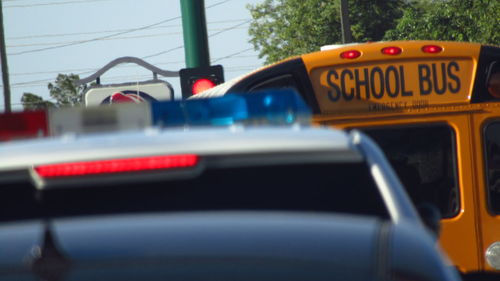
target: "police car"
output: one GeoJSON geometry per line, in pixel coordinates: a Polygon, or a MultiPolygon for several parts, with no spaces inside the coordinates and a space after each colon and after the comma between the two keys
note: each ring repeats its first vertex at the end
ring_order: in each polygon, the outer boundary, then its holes
{"type": "Polygon", "coordinates": [[[123,105],[85,109],[73,109],[75,117],[69,118],[68,112],[43,112],[46,121],[33,125],[28,116],[18,123],[22,127],[48,137],[18,140],[16,136],[29,137],[30,133],[3,130],[0,154],[0,280],[326,280],[459,280],[455,270],[448,265],[433,236],[424,226],[397,178],[378,147],[367,136],[355,131],[349,132],[309,126],[307,106],[292,92],[284,91],[245,95],[232,95],[221,98],[166,102],[143,106],[144,112],[137,115],[141,121],[120,124],[123,105]],[[94,120],[105,120],[105,128],[115,132],[97,132],[94,120]]]}

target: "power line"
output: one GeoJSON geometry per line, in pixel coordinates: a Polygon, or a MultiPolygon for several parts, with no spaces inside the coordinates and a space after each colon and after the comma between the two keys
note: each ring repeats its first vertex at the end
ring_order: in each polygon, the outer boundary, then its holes
{"type": "MultiPolygon", "coordinates": [[[[24,88],[36,86],[46,86],[48,82],[51,82],[55,79],[45,79],[41,80],[31,81],[11,84],[12,88],[24,88]]],[[[114,81],[126,78],[125,80],[134,80],[140,78],[151,78],[152,76],[151,74],[147,74],[133,75],[129,74],[127,75],[123,75],[113,76],[107,77],[100,81],[114,81]]],[[[241,66],[235,66],[225,67],[224,70],[226,72],[251,71],[261,67],[261,65],[243,65],[241,66]]],[[[2,85],[0,85],[0,88],[2,88],[2,85]]]]}
{"type": "MultiPolygon", "coordinates": [[[[10,76],[27,76],[45,74],[71,73],[87,73],[94,72],[97,70],[94,68],[82,68],[78,69],[71,69],[57,70],[47,71],[31,72],[9,73],[10,76]]],[[[184,60],[179,60],[177,61],[172,61],[152,63],[150,64],[157,66],[164,65],[168,65],[184,63],[184,60]]],[[[255,55],[231,55],[231,58],[243,58],[256,57],[255,55]]],[[[117,66],[118,67],[128,68],[137,67],[136,65],[125,64],[117,66]]],[[[227,58],[222,56],[221,58],[217,58],[212,61],[215,62],[227,58]]],[[[246,49],[238,53],[250,50],[251,49],[246,49]]]]}
{"type": "Polygon", "coordinates": [[[74,0],[76,1],[56,2],[41,3],[35,4],[21,4],[7,5],[3,8],[29,8],[39,6],[51,6],[62,5],[75,4],[79,4],[93,2],[98,2],[111,1],[109,0],[74,0]]]}
{"type": "MultiPolygon", "coordinates": [[[[100,41],[109,40],[127,40],[141,38],[147,38],[160,37],[172,35],[179,35],[183,33],[181,32],[172,32],[170,33],[163,33],[149,34],[133,36],[123,37],[108,38],[100,40],[100,41]]],[[[70,44],[80,42],[78,41],[66,41],[62,42],[54,42],[34,43],[28,44],[10,45],[6,46],[9,48],[21,48],[33,46],[41,46],[66,44],[70,44]]],[[[225,29],[220,28],[218,29],[211,29],[211,31],[217,30],[218,31],[222,31],[225,29]]],[[[242,29],[245,27],[240,27],[237,29],[242,29]]]]}
{"type": "Polygon", "coordinates": [[[177,16],[177,17],[172,18],[161,21],[150,25],[144,26],[138,28],[130,29],[125,31],[112,34],[106,36],[98,37],[86,40],[82,40],[66,44],[55,46],[43,48],[29,50],[16,53],[12,53],[8,55],[14,56],[12,55],[19,55],[43,51],[55,49],[71,46],[81,44],[97,41],[102,40],[124,34],[140,30],[142,30],[161,24],[171,21],[176,20],[181,18],[181,16],[177,16]]]}
{"type": "Polygon", "coordinates": [[[213,34],[209,34],[208,37],[212,37],[227,31],[230,30],[236,29],[237,28],[241,26],[250,22],[252,20],[250,19],[247,20],[241,23],[228,28],[222,30],[214,33],[213,34]]]}
{"type": "MultiPolygon", "coordinates": [[[[126,31],[131,29],[115,29],[111,30],[103,30],[86,32],[64,33],[57,33],[37,35],[33,35],[17,36],[5,38],[9,41],[18,40],[32,39],[36,38],[59,37],[77,36],[84,35],[93,35],[101,33],[110,33],[121,32],[126,31]]],[[[234,19],[232,20],[225,20],[208,22],[207,24],[209,25],[223,23],[239,22],[248,20],[250,19],[234,19]]],[[[173,24],[169,25],[162,25],[149,28],[152,29],[158,29],[178,27],[182,27],[183,26],[178,24],[176,25],[173,24]]]]}
{"type": "MultiPolygon", "coordinates": [[[[47,74],[54,73],[70,73],[82,71],[78,75],[86,74],[95,72],[97,69],[72,69],[68,70],[52,71],[42,72],[20,73],[14,73],[10,76],[29,75],[47,74]]],[[[53,78],[44,79],[31,81],[20,82],[12,84],[12,86],[19,86],[47,82],[53,81],[53,78]]],[[[219,58],[213,60],[213,62],[225,59],[232,57],[239,57],[238,55],[242,53],[247,52],[253,48],[248,48],[241,51],[234,53],[230,55],[219,58]]],[[[169,62],[164,62],[156,63],[153,65],[159,65],[170,64],[181,63],[184,61],[173,61],[169,62]]],[[[252,56],[240,56],[243,57],[254,57],[252,56]]],[[[127,67],[127,65],[119,66],[120,67],[127,67]]]]}
{"type": "MultiPolygon", "coordinates": [[[[183,48],[183,44],[179,46],[175,47],[165,51],[160,52],[143,57],[141,58],[144,59],[149,58],[165,54],[175,50],[183,48]]],[[[218,32],[208,35],[209,38],[217,35],[227,31],[232,30],[238,27],[251,21],[252,20],[248,20],[244,22],[230,27],[222,30],[218,32]]]]}
{"type": "Polygon", "coordinates": [[[241,51],[225,56],[214,60],[212,61],[215,62],[229,58],[234,57],[242,53],[246,52],[250,50],[253,50],[253,48],[249,48],[245,49],[241,51]]]}
{"type": "MultiPolygon", "coordinates": [[[[79,44],[82,44],[102,40],[108,38],[114,37],[120,35],[146,29],[175,20],[182,18],[180,15],[175,17],[171,18],[155,23],[148,25],[119,32],[105,36],[98,37],[86,40],[82,40],[71,43],[55,46],[43,48],[29,50],[8,54],[12,56],[24,54],[38,52],[55,49],[62,48],[79,44]]],[[[232,0],[225,0],[220,2],[219,2],[206,7],[207,9],[226,3],[232,0]]]]}

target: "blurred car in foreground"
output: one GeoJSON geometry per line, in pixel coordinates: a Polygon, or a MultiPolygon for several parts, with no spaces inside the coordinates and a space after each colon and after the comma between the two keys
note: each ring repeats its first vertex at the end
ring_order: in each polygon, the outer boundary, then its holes
{"type": "MultiPolygon", "coordinates": [[[[96,125],[92,122],[82,122],[82,127],[72,127],[73,133],[55,137],[3,142],[0,146],[0,245],[4,245],[0,257],[0,280],[326,280],[459,280],[456,271],[448,265],[431,232],[427,230],[387,161],[377,146],[364,134],[308,126],[306,106],[291,93],[286,91],[245,96],[234,95],[215,99],[160,103],[162,110],[154,109],[151,118],[154,128],[107,133],[85,133],[85,124],[96,125]]],[[[75,112],[84,116],[96,117],[80,110],[75,112]]]]}

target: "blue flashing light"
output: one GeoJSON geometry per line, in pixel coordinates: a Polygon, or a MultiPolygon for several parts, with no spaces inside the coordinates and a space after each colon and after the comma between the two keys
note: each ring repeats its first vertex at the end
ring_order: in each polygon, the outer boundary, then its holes
{"type": "Polygon", "coordinates": [[[228,125],[237,124],[260,124],[283,125],[295,123],[310,123],[311,111],[297,93],[291,89],[285,90],[275,90],[244,94],[230,93],[222,97],[199,99],[193,99],[180,101],[158,102],[152,104],[153,124],[161,127],[166,126],[228,125]]]}
{"type": "Polygon", "coordinates": [[[298,94],[293,89],[286,89],[282,90],[275,90],[243,94],[247,102],[250,117],[249,122],[255,121],[259,121],[271,124],[286,124],[306,122],[310,122],[311,112],[310,110],[298,94]]]}

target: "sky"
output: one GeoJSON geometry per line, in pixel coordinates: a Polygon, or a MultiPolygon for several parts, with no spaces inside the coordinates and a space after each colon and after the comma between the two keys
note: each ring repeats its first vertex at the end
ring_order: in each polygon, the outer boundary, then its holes
{"type": "MultiPolygon", "coordinates": [[[[126,56],[136,57],[164,70],[176,71],[185,67],[180,0],[0,0],[3,8],[5,38],[11,90],[11,104],[14,111],[22,110],[20,99],[24,92],[34,93],[50,100],[47,84],[55,81],[58,74],[79,74],[81,79],[89,76],[114,59],[126,56]]],[[[205,0],[205,7],[211,64],[223,64],[226,81],[255,69],[263,65],[264,60],[258,58],[258,53],[249,42],[248,28],[252,18],[246,5],[260,3],[264,0],[205,0]]],[[[101,84],[111,84],[146,81],[153,78],[152,72],[135,64],[121,64],[101,76],[101,84]]],[[[165,77],[158,76],[172,85],[176,98],[180,98],[180,89],[179,78],[165,77]]],[[[0,80],[2,97],[0,103],[0,110],[4,111],[3,82],[0,80]]]]}

